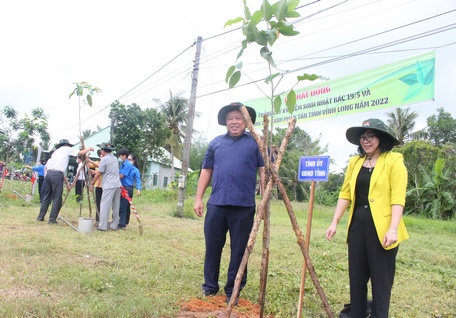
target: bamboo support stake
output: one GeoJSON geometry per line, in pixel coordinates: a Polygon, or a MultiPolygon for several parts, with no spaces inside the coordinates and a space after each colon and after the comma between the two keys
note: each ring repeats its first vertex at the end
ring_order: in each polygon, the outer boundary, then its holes
{"type": "MultiPolygon", "coordinates": [[[[260,284],[260,290],[258,300],[260,307],[260,318],[262,318],[264,314],[265,298],[267,282],[269,263],[269,255],[270,233],[270,193],[268,198],[267,203],[263,217],[264,226],[263,227],[263,248],[261,261],[260,284]]],[[[263,120],[263,136],[262,140],[263,150],[262,154],[266,160],[265,161],[265,181],[266,183],[271,179],[269,171],[269,167],[271,163],[271,156],[266,153],[267,145],[268,134],[269,120],[267,114],[263,120]]],[[[262,192],[261,195],[265,195],[262,192]]]]}
{"type": "MultiPolygon", "coordinates": [[[[76,177],[72,180],[74,181],[70,184],[70,189],[66,189],[69,191],[66,194],[64,199],[62,203],[62,207],[63,207],[71,191],[75,186],[76,184],[77,179],[76,177]]],[[[82,167],[83,166],[79,167],[78,167],[77,171],[76,176],[80,174],[80,170],[82,167]]],[[[66,178],[65,175],[64,178],[66,178]]]]}
{"type": "MultiPolygon", "coordinates": [[[[315,181],[311,181],[311,189],[309,201],[308,213],[308,217],[306,231],[306,242],[305,247],[308,252],[309,250],[309,245],[311,233],[311,229],[313,212],[313,208],[315,189],[315,181]]],[[[300,318],[302,314],[303,300],[305,292],[306,270],[306,262],[304,261],[302,266],[301,281],[300,291],[298,305],[298,312],[297,317],[300,318]]]]}

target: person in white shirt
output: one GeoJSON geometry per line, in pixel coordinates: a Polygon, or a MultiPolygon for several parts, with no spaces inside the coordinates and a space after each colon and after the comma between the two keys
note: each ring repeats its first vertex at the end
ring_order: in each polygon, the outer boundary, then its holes
{"type": "MultiPolygon", "coordinates": [[[[87,152],[95,150],[91,147],[79,151],[72,148],[73,145],[66,139],[62,139],[56,146],[56,150],[46,164],[46,174],[45,178],[46,186],[44,191],[39,214],[36,221],[43,221],[52,200],[52,206],[49,218],[49,224],[58,224],[57,220],[62,204],[63,184],[65,180],[65,175],[68,165],[70,156],[78,156],[76,155],[84,156],[87,152]]],[[[68,183],[67,185],[68,190],[70,190],[68,183]]]]}

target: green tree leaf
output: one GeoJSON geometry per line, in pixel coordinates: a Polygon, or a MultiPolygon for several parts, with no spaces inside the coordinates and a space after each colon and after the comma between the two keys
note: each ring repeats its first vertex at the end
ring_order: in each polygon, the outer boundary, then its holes
{"type": "Polygon", "coordinates": [[[278,97],[277,95],[274,99],[273,106],[274,104],[274,110],[276,114],[279,113],[282,105],[282,100],[280,94],[278,97]]]}
{"type": "Polygon", "coordinates": [[[269,84],[273,79],[279,75],[281,74],[279,73],[275,73],[270,75],[265,79],[265,83],[269,84]]]}
{"type": "Polygon", "coordinates": [[[229,88],[234,88],[232,87],[236,86],[239,81],[241,77],[241,72],[239,71],[237,71],[233,73],[234,74],[230,77],[229,84],[229,88]]]}
{"type": "Polygon", "coordinates": [[[91,95],[87,95],[86,98],[87,102],[89,106],[92,106],[92,96],[91,95]]]}
{"type": "Polygon", "coordinates": [[[285,36],[294,36],[299,34],[301,33],[295,30],[294,29],[293,25],[286,24],[282,22],[280,26],[278,26],[278,31],[285,36]]]}
{"type": "Polygon", "coordinates": [[[234,66],[231,66],[228,70],[226,74],[225,81],[227,84],[229,80],[232,75],[236,69],[237,68],[233,65],[234,66]]]}
{"type": "Polygon", "coordinates": [[[286,104],[288,111],[291,115],[293,113],[295,108],[296,102],[296,94],[294,90],[291,90],[287,95],[286,104]]]}
{"type": "Polygon", "coordinates": [[[266,21],[270,21],[272,17],[273,13],[272,11],[272,7],[268,1],[269,0],[263,0],[263,2],[261,6],[261,10],[263,15],[264,20],[266,21]]]}
{"type": "Polygon", "coordinates": [[[288,1],[286,0],[280,0],[277,4],[275,15],[278,21],[281,21],[285,19],[287,15],[288,7],[288,1]]]}
{"type": "Polygon", "coordinates": [[[315,74],[310,75],[306,73],[300,76],[297,76],[298,81],[300,81],[307,80],[312,81],[316,80],[320,78],[321,77],[315,74]]]}
{"type": "Polygon", "coordinates": [[[244,20],[244,18],[240,17],[236,17],[238,18],[232,19],[230,20],[225,23],[224,27],[230,26],[237,23],[245,21],[244,20]]]}

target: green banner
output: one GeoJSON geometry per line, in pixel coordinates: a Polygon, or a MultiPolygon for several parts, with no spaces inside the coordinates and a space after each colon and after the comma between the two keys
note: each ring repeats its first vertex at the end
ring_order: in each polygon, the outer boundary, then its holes
{"type": "MultiPolygon", "coordinates": [[[[435,50],[431,52],[412,57],[367,71],[348,76],[321,84],[310,86],[296,91],[297,100],[294,112],[290,114],[284,103],[278,113],[274,113],[273,120],[274,126],[285,126],[291,117],[295,117],[298,123],[303,122],[354,114],[417,103],[434,99],[435,50]]],[[[273,114],[271,102],[266,98],[249,101],[244,103],[257,111],[257,117],[262,117],[266,114],[273,114]]],[[[262,120],[258,120],[256,126],[262,125],[262,120]]]]}

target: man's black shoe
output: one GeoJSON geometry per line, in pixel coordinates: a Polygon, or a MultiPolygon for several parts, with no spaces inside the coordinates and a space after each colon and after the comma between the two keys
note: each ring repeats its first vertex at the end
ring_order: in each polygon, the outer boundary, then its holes
{"type": "Polygon", "coordinates": [[[216,295],[217,293],[218,292],[213,292],[205,290],[202,290],[201,294],[201,298],[208,297],[212,297],[216,295]]]}
{"type": "Polygon", "coordinates": [[[37,221],[44,221],[44,218],[37,218],[37,221]]]}
{"type": "MultiPolygon", "coordinates": [[[[231,296],[227,296],[226,299],[226,304],[229,304],[231,299],[231,296]]],[[[234,306],[237,306],[239,301],[239,297],[236,297],[236,299],[234,303],[234,306]]]]}
{"type": "Polygon", "coordinates": [[[50,224],[57,224],[59,223],[55,220],[47,222],[50,224]]]}

